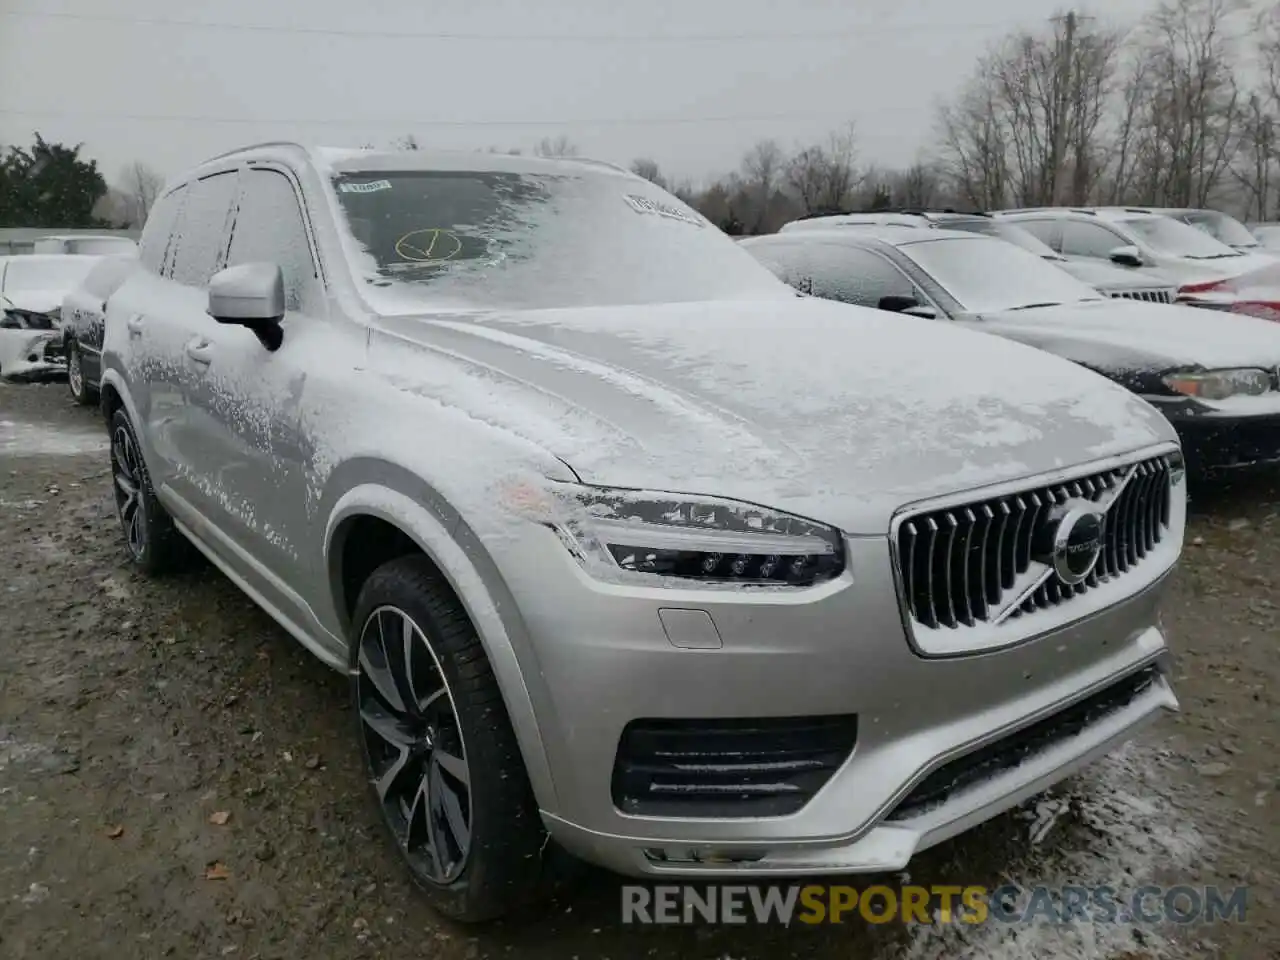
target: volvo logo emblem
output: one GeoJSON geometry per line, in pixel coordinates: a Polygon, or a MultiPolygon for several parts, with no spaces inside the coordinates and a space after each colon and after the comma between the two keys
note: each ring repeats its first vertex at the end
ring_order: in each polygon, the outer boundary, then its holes
{"type": "Polygon", "coordinates": [[[1105,514],[1090,503],[1079,503],[1071,507],[1063,514],[1054,531],[1052,545],[1048,559],[1055,573],[1066,586],[1073,586],[1085,580],[1093,570],[1102,552],[1105,514]]]}

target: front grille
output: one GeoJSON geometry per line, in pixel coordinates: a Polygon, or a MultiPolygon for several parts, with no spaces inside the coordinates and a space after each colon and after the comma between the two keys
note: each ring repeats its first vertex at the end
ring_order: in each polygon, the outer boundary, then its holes
{"type": "Polygon", "coordinates": [[[46,362],[62,362],[65,358],[65,354],[62,342],[59,340],[50,340],[45,342],[43,350],[43,357],[46,362]]]}
{"type": "Polygon", "coordinates": [[[1061,483],[913,516],[901,523],[896,540],[904,601],[915,623],[928,628],[954,628],[1001,621],[1061,603],[1134,568],[1164,538],[1170,519],[1173,457],[1166,455],[1061,483]],[[1072,500],[1107,501],[1121,484],[1125,484],[1106,512],[1100,557],[1089,576],[1072,587],[1055,575],[1047,578],[1010,611],[1006,606],[1035,581],[1034,570],[1044,572],[1050,569],[1036,558],[1037,545],[1051,538],[1059,506],[1072,500]]]}
{"type": "Polygon", "coordinates": [[[1011,770],[1057,744],[1077,735],[1116,711],[1126,707],[1155,683],[1159,675],[1158,670],[1152,667],[1135,673],[1091,696],[982,748],[948,762],[921,781],[888,816],[888,821],[905,820],[917,817],[941,805],[957,792],[1011,770]]]}
{"type": "Polygon", "coordinates": [[[730,818],[790,815],[800,809],[847,759],[857,738],[857,719],[854,715],[821,717],[711,720],[648,719],[632,721],[622,733],[613,771],[612,792],[615,806],[626,814],[681,817],[730,818]]]}
{"type": "Polygon", "coordinates": [[[1109,296],[1113,298],[1120,298],[1131,299],[1146,302],[1169,304],[1174,303],[1176,299],[1176,290],[1169,288],[1162,288],[1158,289],[1110,291],[1109,296]]]}

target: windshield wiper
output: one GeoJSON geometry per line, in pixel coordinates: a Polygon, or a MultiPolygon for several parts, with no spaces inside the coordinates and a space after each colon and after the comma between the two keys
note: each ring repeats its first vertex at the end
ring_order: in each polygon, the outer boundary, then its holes
{"type": "Polygon", "coordinates": [[[1038,302],[1036,303],[1026,304],[1008,308],[1011,311],[1017,311],[1051,307],[1062,305],[1061,302],[1038,302]]]}
{"type": "Polygon", "coordinates": [[[1202,260],[1209,260],[1233,257],[1244,255],[1238,251],[1233,251],[1209,255],[1187,255],[1187,259],[1202,260]]]}

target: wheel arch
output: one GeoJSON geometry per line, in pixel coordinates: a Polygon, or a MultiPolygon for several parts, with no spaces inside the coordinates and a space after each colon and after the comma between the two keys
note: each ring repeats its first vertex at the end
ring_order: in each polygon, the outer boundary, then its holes
{"type": "MultiPolygon", "coordinates": [[[[378,480],[345,485],[336,474],[329,484],[344,490],[332,500],[325,525],[323,559],[329,594],[345,635],[349,638],[354,597],[345,564],[350,561],[350,536],[368,522],[388,525],[435,565],[466,612],[479,637],[499,685],[534,793],[541,809],[555,809],[555,787],[535,703],[517,645],[526,658],[535,656],[516,607],[493,560],[461,515],[420,478],[400,467],[377,463],[378,480]]],[[[344,469],[369,476],[368,464],[344,464],[344,469]]],[[[411,552],[393,549],[390,556],[411,552]]]]}

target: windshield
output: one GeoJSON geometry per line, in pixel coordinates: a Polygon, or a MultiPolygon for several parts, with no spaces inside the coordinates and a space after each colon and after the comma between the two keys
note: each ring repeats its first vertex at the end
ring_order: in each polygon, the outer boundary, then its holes
{"type": "Polygon", "coordinates": [[[62,257],[46,258],[37,254],[11,257],[5,270],[3,288],[6,293],[40,290],[69,291],[76,288],[97,262],[96,258],[62,257]]]}
{"type": "Polygon", "coordinates": [[[1065,259],[1028,231],[1015,225],[986,218],[944,220],[938,225],[947,229],[953,229],[995,237],[1016,245],[1029,252],[1046,259],[1061,260],[1065,259]]]}
{"type": "Polygon", "coordinates": [[[596,172],[394,171],[338,174],[333,186],[348,229],[366,256],[356,258],[352,269],[384,312],[410,312],[428,307],[551,308],[596,305],[626,305],[724,299],[791,298],[795,293],[716,227],[666,192],[636,179],[596,172]]]}
{"type": "Polygon", "coordinates": [[[1156,250],[1177,257],[1192,259],[1216,259],[1241,255],[1239,252],[1215,239],[1205,231],[1163,216],[1145,216],[1119,221],[1127,228],[1156,250]]]}
{"type": "Polygon", "coordinates": [[[971,238],[946,238],[901,244],[898,249],[934,278],[967,312],[980,313],[1103,299],[1097,291],[1039,257],[1011,244],[976,236],[971,238]]]}
{"type": "Polygon", "coordinates": [[[1233,247],[1259,247],[1258,241],[1244,225],[1231,216],[1216,211],[1198,210],[1185,213],[1185,219],[1188,223],[1205,231],[1223,243],[1233,247]]]}

